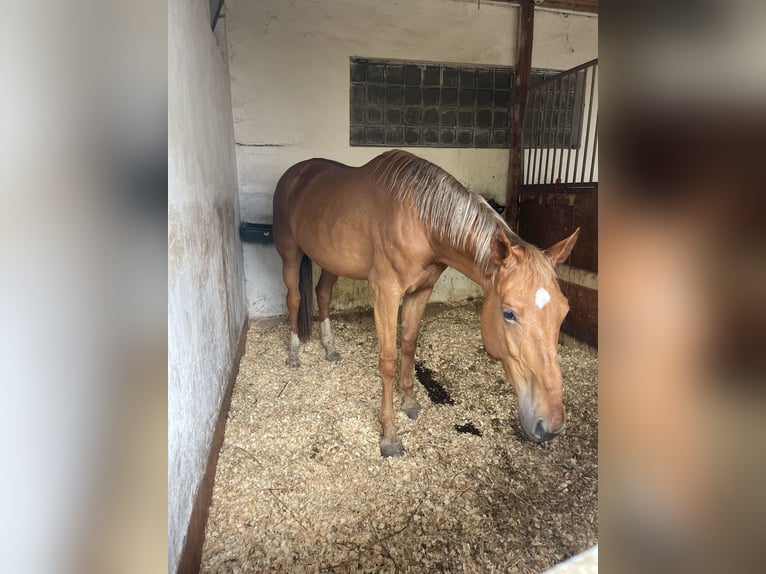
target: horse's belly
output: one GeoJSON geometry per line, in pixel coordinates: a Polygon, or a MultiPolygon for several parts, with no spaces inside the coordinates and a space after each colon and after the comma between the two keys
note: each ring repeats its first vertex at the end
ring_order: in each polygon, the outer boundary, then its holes
{"type": "Polygon", "coordinates": [[[305,234],[302,242],[299,238],[299,244],[304,252],[320,267],[336,275],[353,279],[367,279],[372,266],[373,256],[373,247],[361,234],[353,234],[343,233],[343,229],[328,233],[305,234]]]}
{"type": "Polygon", "coordinates": [[[341,253],[336,257],[332,257],[328,258],[319,254],[312,254],[312,249],[304,250],[314,262],[323,269],[335,275],[352,279],[364,280],[368,278],[370,270],[370,264],[366,261],[361,261],[352,255],[346,257],[341,253]]]}

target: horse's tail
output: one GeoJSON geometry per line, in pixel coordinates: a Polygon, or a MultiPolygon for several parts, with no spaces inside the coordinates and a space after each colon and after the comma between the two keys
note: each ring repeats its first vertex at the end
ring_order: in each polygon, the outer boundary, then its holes
{"type": "Polygon", "coordinates": [[[298,315],[298,334],[300,341],[305,343],[309,340],[311,332],[313,300],[312,271],[312,263],[310,258],[304,254],[301,262],[299,278],[299,290],[301,297],[298,315]]]}

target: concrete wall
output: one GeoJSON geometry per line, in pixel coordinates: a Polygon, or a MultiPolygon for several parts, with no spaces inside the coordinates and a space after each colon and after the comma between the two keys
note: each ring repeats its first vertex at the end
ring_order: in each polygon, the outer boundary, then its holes
{"type": "Polygon", "coordinates": [[[238,340],[246,315],[241,242],[238,238],[239,207],[230,86],[225,55],[209,27],[208,0],[170,0],[168,4],[168,411],[168,572],[176,571],[195,496],[206,465],[213,431],[222,398],[238,348],[238,340]]]}
{"type": "MultiPolygon", "coordinates": [[[[311,157],[326,157],[359,166],[386,149],[349,147],[349,56],[495,65],[515,65],[518,7],[488,0],[423,0],[381,2],[377,0],[296,0],[289,2],[278,0],[229,0],[227,22],[240,195],[243,220],[262,223],[271,222],[271,199],[277,179],[290,165],[311,157]]],[[[597,52],[596,17],[537,11],[533,67],[565,69],[593,58],[597,52]]],[[[508,150],[414,148],[410,150],[443,167],[471,189],[504,203],[508,163],[508,150]]],[[[245,267],[249,312],[253,317],[285,313],[280,260],[272,247],[245,245],[245,267]]],[[[450,269],[436,287],[433,300],[451,301],[481,294],[476,285],[450,269]]],[[[341,280],[336,287],[337,308],[369,304],[369,292],[363,285],[341,280]]]]}

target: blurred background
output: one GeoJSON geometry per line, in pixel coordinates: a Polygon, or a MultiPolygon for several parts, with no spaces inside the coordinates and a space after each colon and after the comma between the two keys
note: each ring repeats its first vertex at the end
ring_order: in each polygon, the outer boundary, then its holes
{"type": "Polygon", "coordinates": [[[4,2],[0,39],[0,118],[0,376],[3,434],[0,547],[5,572],[152,572],[166,569],[166,348],[166,108],[166,13],[164,7],[145,0],[130,2],[39,2],[4,2]]]}
{"type": "Polygon", "coordinates": [[[764,391],[766,324],[766,234],[762,172],[766,149],[766,3],[748,0],[670,2],[600,2],[601,91],[605,103],[600,163],[603,167],[600,219],[602,285],[600,302],[600,560],[606,572],[765,572],[763,515],[766,508],[762,487],[766,482],[764,391]]]}
{"type": "MultiPolygon", "coordinates": [[[[76,1],[65,3],[35,1],[3,4],[0,107],[0,380],[5,441],[2,478],[0,541],[4,572],[150,572],[166,570],[167,454],[166,205],[166,18],[164,9],[147,1],[76,1]]],[[[766,514],[765,400],[763,384],[766,351],[766,205],[762,170],[766,167],[766,5],[758,0],[722,0],[618,2],[602,0],[599,7],[602,121],[601,149],[600,452],[600,559],[606,572],[765,571],[763,518],[766,514]]]]}

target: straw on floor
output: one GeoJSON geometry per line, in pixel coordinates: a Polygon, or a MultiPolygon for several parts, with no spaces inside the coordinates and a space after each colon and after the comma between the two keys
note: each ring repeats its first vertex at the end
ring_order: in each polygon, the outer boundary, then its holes
{"type": "Polygon", "coordinates": [[[377,370],[377,345],[371,314],[333,316],[337,346],[343,358],[339,363],[326,362],[316,323],[312,340],[301,353],[301,369],[286,367],[287,323],[252,322],[235,389],[218,467],[203,553],[202,572],[509,572],[539,572],[597,543],[597,359],[594,352],[577,346],[559,346],[568,419],[566,431],[556,440],[540,445],[524,440],[517,419],[515,393],[505,380],[501,367],[484,353],[480,334],[478,302],[445,308],[431,308],[424,319],[416,356],[456,404],[432,404],[422,386],[416,390],[423,409],[419,419],[412,421],[400,412],[396,421],[407,453],[400,459],[382,459],[378,451],[380,386],[377,370]]]}

